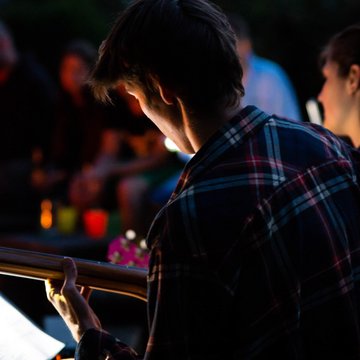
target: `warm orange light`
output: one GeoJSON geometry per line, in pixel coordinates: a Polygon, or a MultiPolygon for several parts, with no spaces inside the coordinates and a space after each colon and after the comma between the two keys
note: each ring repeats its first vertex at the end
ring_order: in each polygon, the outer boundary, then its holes
{"type": "Polygon", "coordinates": [[[46,199],[41,202],[41,210],[40,223],[42,228],[46,229],[50,229],[53,223],[52,212],[52,203],[50,200],[46,199]]]}

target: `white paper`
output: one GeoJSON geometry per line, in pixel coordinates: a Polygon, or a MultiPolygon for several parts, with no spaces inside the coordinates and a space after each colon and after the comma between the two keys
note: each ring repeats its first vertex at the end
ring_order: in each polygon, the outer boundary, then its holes
{"type": "Polygon", "coordinates": [[[51,359],[57,355],[65,345],[65,344],[48,335],[26,317],[10,303],[0,294],[0,360],[47,360],[51,359]]]}

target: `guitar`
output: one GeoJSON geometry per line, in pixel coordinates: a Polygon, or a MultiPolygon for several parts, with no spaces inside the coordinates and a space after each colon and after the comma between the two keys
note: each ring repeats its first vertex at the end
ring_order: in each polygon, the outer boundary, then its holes
{"type": "MultiPolygon", "coordinates": [[[[147,301],[147,282],[146,280],[147,270],[133,267],[113,264],[104,262],[73,258],[77,266],[78,274],[77,285],[82,286],[87,286],[93,289],[117,293],[147,301]]],[[[0,247],[0,274],[29,278],[37,280],[54,279],[64,279],[61,262],[64,258],[64,256],[50,254],[32,251],[15,249],[6,247],[0,247]]]]}

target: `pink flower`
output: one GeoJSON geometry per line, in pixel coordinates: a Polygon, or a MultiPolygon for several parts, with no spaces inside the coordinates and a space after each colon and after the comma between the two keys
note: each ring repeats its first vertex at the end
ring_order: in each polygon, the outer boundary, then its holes
{"type": "Polygon", "coordinates": [[[108,247],[107,258],[111,263],[130,266],[134,266],[144,268],[148,267],[149,256],[146,250],[142,249],[134,242],[121,235],[110,242],[108,247]]]}

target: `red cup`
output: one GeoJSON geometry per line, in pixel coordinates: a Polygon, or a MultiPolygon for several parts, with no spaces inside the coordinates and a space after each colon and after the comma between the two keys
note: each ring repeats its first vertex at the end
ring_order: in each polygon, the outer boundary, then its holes
{"type": "Polygon", "coordinates": [[[89,209],[84,212],[83,217],[83,222],[85,234],[90,237],[96,239],[103,238],[106,234],[108,222],[108,212],[102,209],[89,209]]]}

